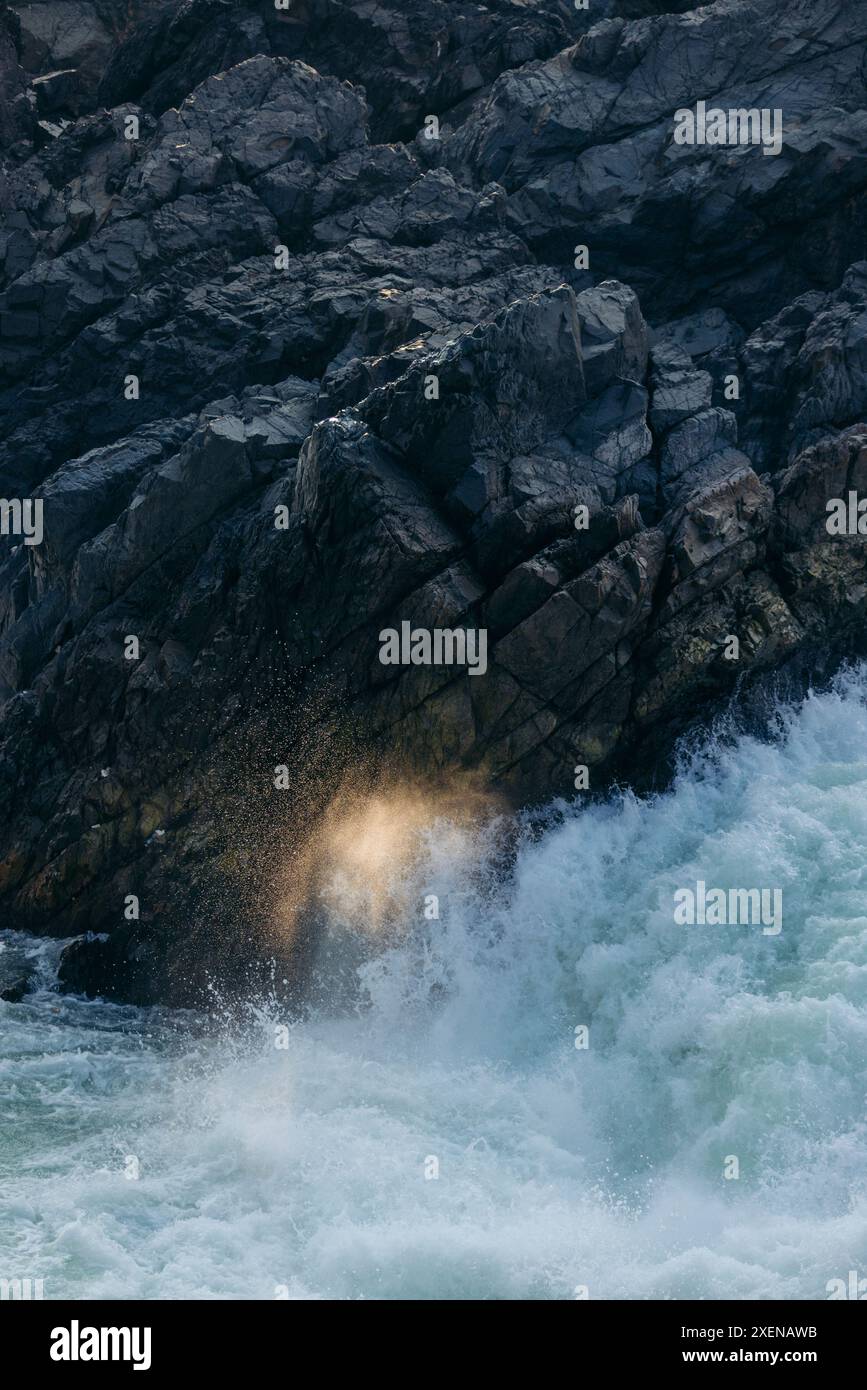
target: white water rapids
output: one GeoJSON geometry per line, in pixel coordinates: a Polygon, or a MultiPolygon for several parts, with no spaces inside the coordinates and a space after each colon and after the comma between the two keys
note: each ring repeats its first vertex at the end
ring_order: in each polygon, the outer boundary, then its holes
{"type": "Polygon", "coordinates": [[[566,809],[520,848],[510,881],[497,880],[485,835],[433,833],[415,866],[418,896],[437,893],[443,912],[365,950],[342,997],[289,1026],[287,1048],[275,1045],[281,1013],[260,1007],[245,1028],[206,1029],[193,1017],[84,1001],[54,991],[52,964],[58,945],[0,934],[5,953],[28,952],[40,960],[40,988],[18,1004],[0,1004],[0,1277],[44,1278],[45,1298],[315,1298],[571,1298],[584,1285],[592,1298],[825,1298],[828,1280],[867,1271],[867,676],[862,670],[780,716],[773,738],[710,738],[665,795],[566,809]],[[754,926],[677,926],[672,894],[700,879],[715,885],[782,888],[785,925],[777,938],[754,926]],[[574,1047],[579,1025],[589,1025],[589,1048],[574,1047]],[[739,1179],[722,1176],[730,1155],[738,1159],[739,1179]]]}

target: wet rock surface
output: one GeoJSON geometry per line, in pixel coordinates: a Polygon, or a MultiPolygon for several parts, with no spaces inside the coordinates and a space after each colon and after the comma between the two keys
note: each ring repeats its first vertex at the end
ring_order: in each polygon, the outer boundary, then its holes
{"type": "Polygon", "coordinates": [[[864,60],[867,13],[826,0],[721,0],[700,10],[644,3],[383,4],[312,2],[288,10],[237,0],[135,0],[130,6],[53,4],[0,6],[2,181],[0,185],[0,495],[43,499],[42,544],[0,537],[0,903],[5,925],[78,939],[63,959],[67,986],[135,1001],[192,1002],[209,976],[239,982],[267,971],[274,900],[265,870],[338,791],[347,770],[435,781],[468,772],[523,805],[571,790],[577,765],[599,791],[613,775],[652,783],[678,734],[744,680],[818,653],[842,654],[863,629],[867,586],[865,538],[827,532],[826,501],[867,489],[867,101],[864,60]],[[697,103],[783,110],[783,149],[674,145],[673,113],[697,103]],[[460,666],[382,665],[380,632],[411,628],[485,630],[485,674],[460,666]],[[274,766],[288,767],[289,788],[274,788],[274,766]]]}

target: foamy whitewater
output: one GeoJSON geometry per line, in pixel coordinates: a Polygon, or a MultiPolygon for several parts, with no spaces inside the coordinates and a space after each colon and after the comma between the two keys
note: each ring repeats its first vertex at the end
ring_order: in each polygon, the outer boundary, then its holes
{"type": "MultiPolygon", "coordinates": [[[[422,919],[352,955],[337,921],[318,1011],[290,1028],[288,1050],[274,1046],[280,1010],[258,1009],[245,1030],[216,1035],[194,1018],[62,997],[51,987],[57,944],[24,943],[39,958],[42,988],[19,1005],[0,1004],[0,1275],[45,1279],[45,1298],[273,1298],[280,1287],[291,1298],[572,1298],[585,1285],[591,1298],[826,1298],[827,1281],[867,1270],[867,673],[863,670],[780,716],[772,738],[714,736],[684,768],[670,792],[647,802],[628,795],[586,809],[560,808],[543,834],[528,834],[506,883],[487,836],[436,829],[414,870],[417,892],[441,897],[441,920],[422,919]],[[673,891],[701,879],[718,886],[780,886],[785,899],[783,931],[771,938],[754,926],[676,926],[673,891]],[[722,1177],[728,1155],[739,1157],[740,1179],[722,1177]],[[579,1025],[590,1027],[589,1049],[574,1047],[579,1025]],[[130,1154],[140,1162],[138,1181],[124,1176],[130,1154]],[[424,1178],[429,1158],[438,1159],[439,1178],[424,1178]]],[[[4,950],[21,951],[21,939],[4,933],[4,950]]]]}

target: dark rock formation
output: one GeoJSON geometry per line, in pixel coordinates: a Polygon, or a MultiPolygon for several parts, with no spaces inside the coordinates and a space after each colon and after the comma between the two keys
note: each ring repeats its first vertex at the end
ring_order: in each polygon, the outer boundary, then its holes
{"type": "Polygon", "coordinates": [[[28,982],[26,977],[20,976],[8,984],[4,985],[0,988],[0,1000],[10,1003],[20,1003],[27,991],[28,982]]]}
{"type": "Polygon", "coordinates": [[[842,653],[863,629],[867,588],[865,539],[826,530],[827,500],[867,489],[867,108],[864,55],[867,16],[830,0],[723,0],[698,11],[628,0],[579,11],[565,3],[295,3],[288,12],[239,0],[133,0],[120,27],[112,5],[43,3],[0,12],[2,227],[0,231],[0,494],[43,500],[44,540],[0,537],[0,900],[6,924],[78,939],[63,958],[67,985],[132,1000],[192,1001],[206,980],[266,979],[270,955],[291,952],[274,928],[274,876],[348,775],[444,780],[464,771],[522,803],[570,790],[579,764],[599,791],[612,775],[650,781],[683,729],[742,681],[809,653],[842,653]],[[673,112],[701,100],[726,108],[782,108],[783,149],[673,145],[673,112]],[[380,633],[401,628],[485,630],[487,667],[381,664],[380,633]]]}
{"type": "Polygon", "coordinates": [[[472,183],[498,181],[507,193],[507,225],[520,232],[540,256],[561,261],[576,242],[592,242],[595,271],[624,278],[640,293],[645,310],[661,316],[720,306],[751,327],[809,286],[829,290],[838,284],[849,263],[863,256],[865,233],[864,189],[867,122],[865,107],[867,11],[831,0],[720,0],[685,16],[668,14],[633,22],[611,17],[554,58],[503,76],[443,145],[447,165],[472,183]],[[786,137],[780,155],[762,158],[756,146],[673,145],[672,113],[699,101],[725,109],[780,109],[786,137]]]}

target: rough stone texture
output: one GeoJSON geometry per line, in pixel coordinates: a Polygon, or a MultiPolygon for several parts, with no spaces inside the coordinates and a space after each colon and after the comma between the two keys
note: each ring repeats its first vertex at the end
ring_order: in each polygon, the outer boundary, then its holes
{"type": "Polygon", "coordinates": [[[210,975],[238,984],[264,970],[275,947],[267,875],[338,791],[344,774],[447,780],[464,771],[522,803],[569,791],[577,763],[600,791],[613,774],[652,782],[680,732],[742,681],[819,651],[841,654],[863,629],[867,588],[865,538],[828,535],[826,500],[867,487],[866,14],[827,0],[723,0],[697,11],[630,0],[581,13],[566,3],[298,3],[287,13],[243,0],[167,0],[116,6],[0,6],[2,181],[0,185],[0,496],[43,498],[45,538],[37,547],[0,537],[0,906],[6,924],[78,939],[63,957],[66,984],[124,999],[190,1002],[210,975]],[[783,107],[784,153],[671,145],[673,111],[702,98],[723,106],[783,107]],[[419,627],[485,627],[489,669],[381,665],[379,633],[406,620],[419,627]],[[292,791],[273,790],[274,765],[291,767],[292,791]],[[589,270],[574,269],[575,245],[590,247],[589,270]],[[140,920],[123,917],[128,894],[141,900],[140,920]],[[426,116],[439,116],[441,139],[426,139],[426,116]]]}
{"type": "Polygon", "coordinates": [[[443,154],[450,168],[474,183],[497,181],[507,190],[508,221],[543,257],[565,259],[574,244],[592,242],[595,273],[616,275],[632,284],[654,316],[714,307],[726,309],[751,328],[808,286],[831,290],[850,262],[863,256],[865,229],[864,187],[867,176],[867,111],[865,105],[867,14],[863,6],[842,6],[835,0],[719,0],[685,15],[668,14],[632,21],[611,17],[552,59],[504,74],[445,143],[443,154]],[[672,114],[700,99],[717,107],[781,109],[785,134],[783,152],[765,158],[757,148],[673,145],[672,114]]]}

